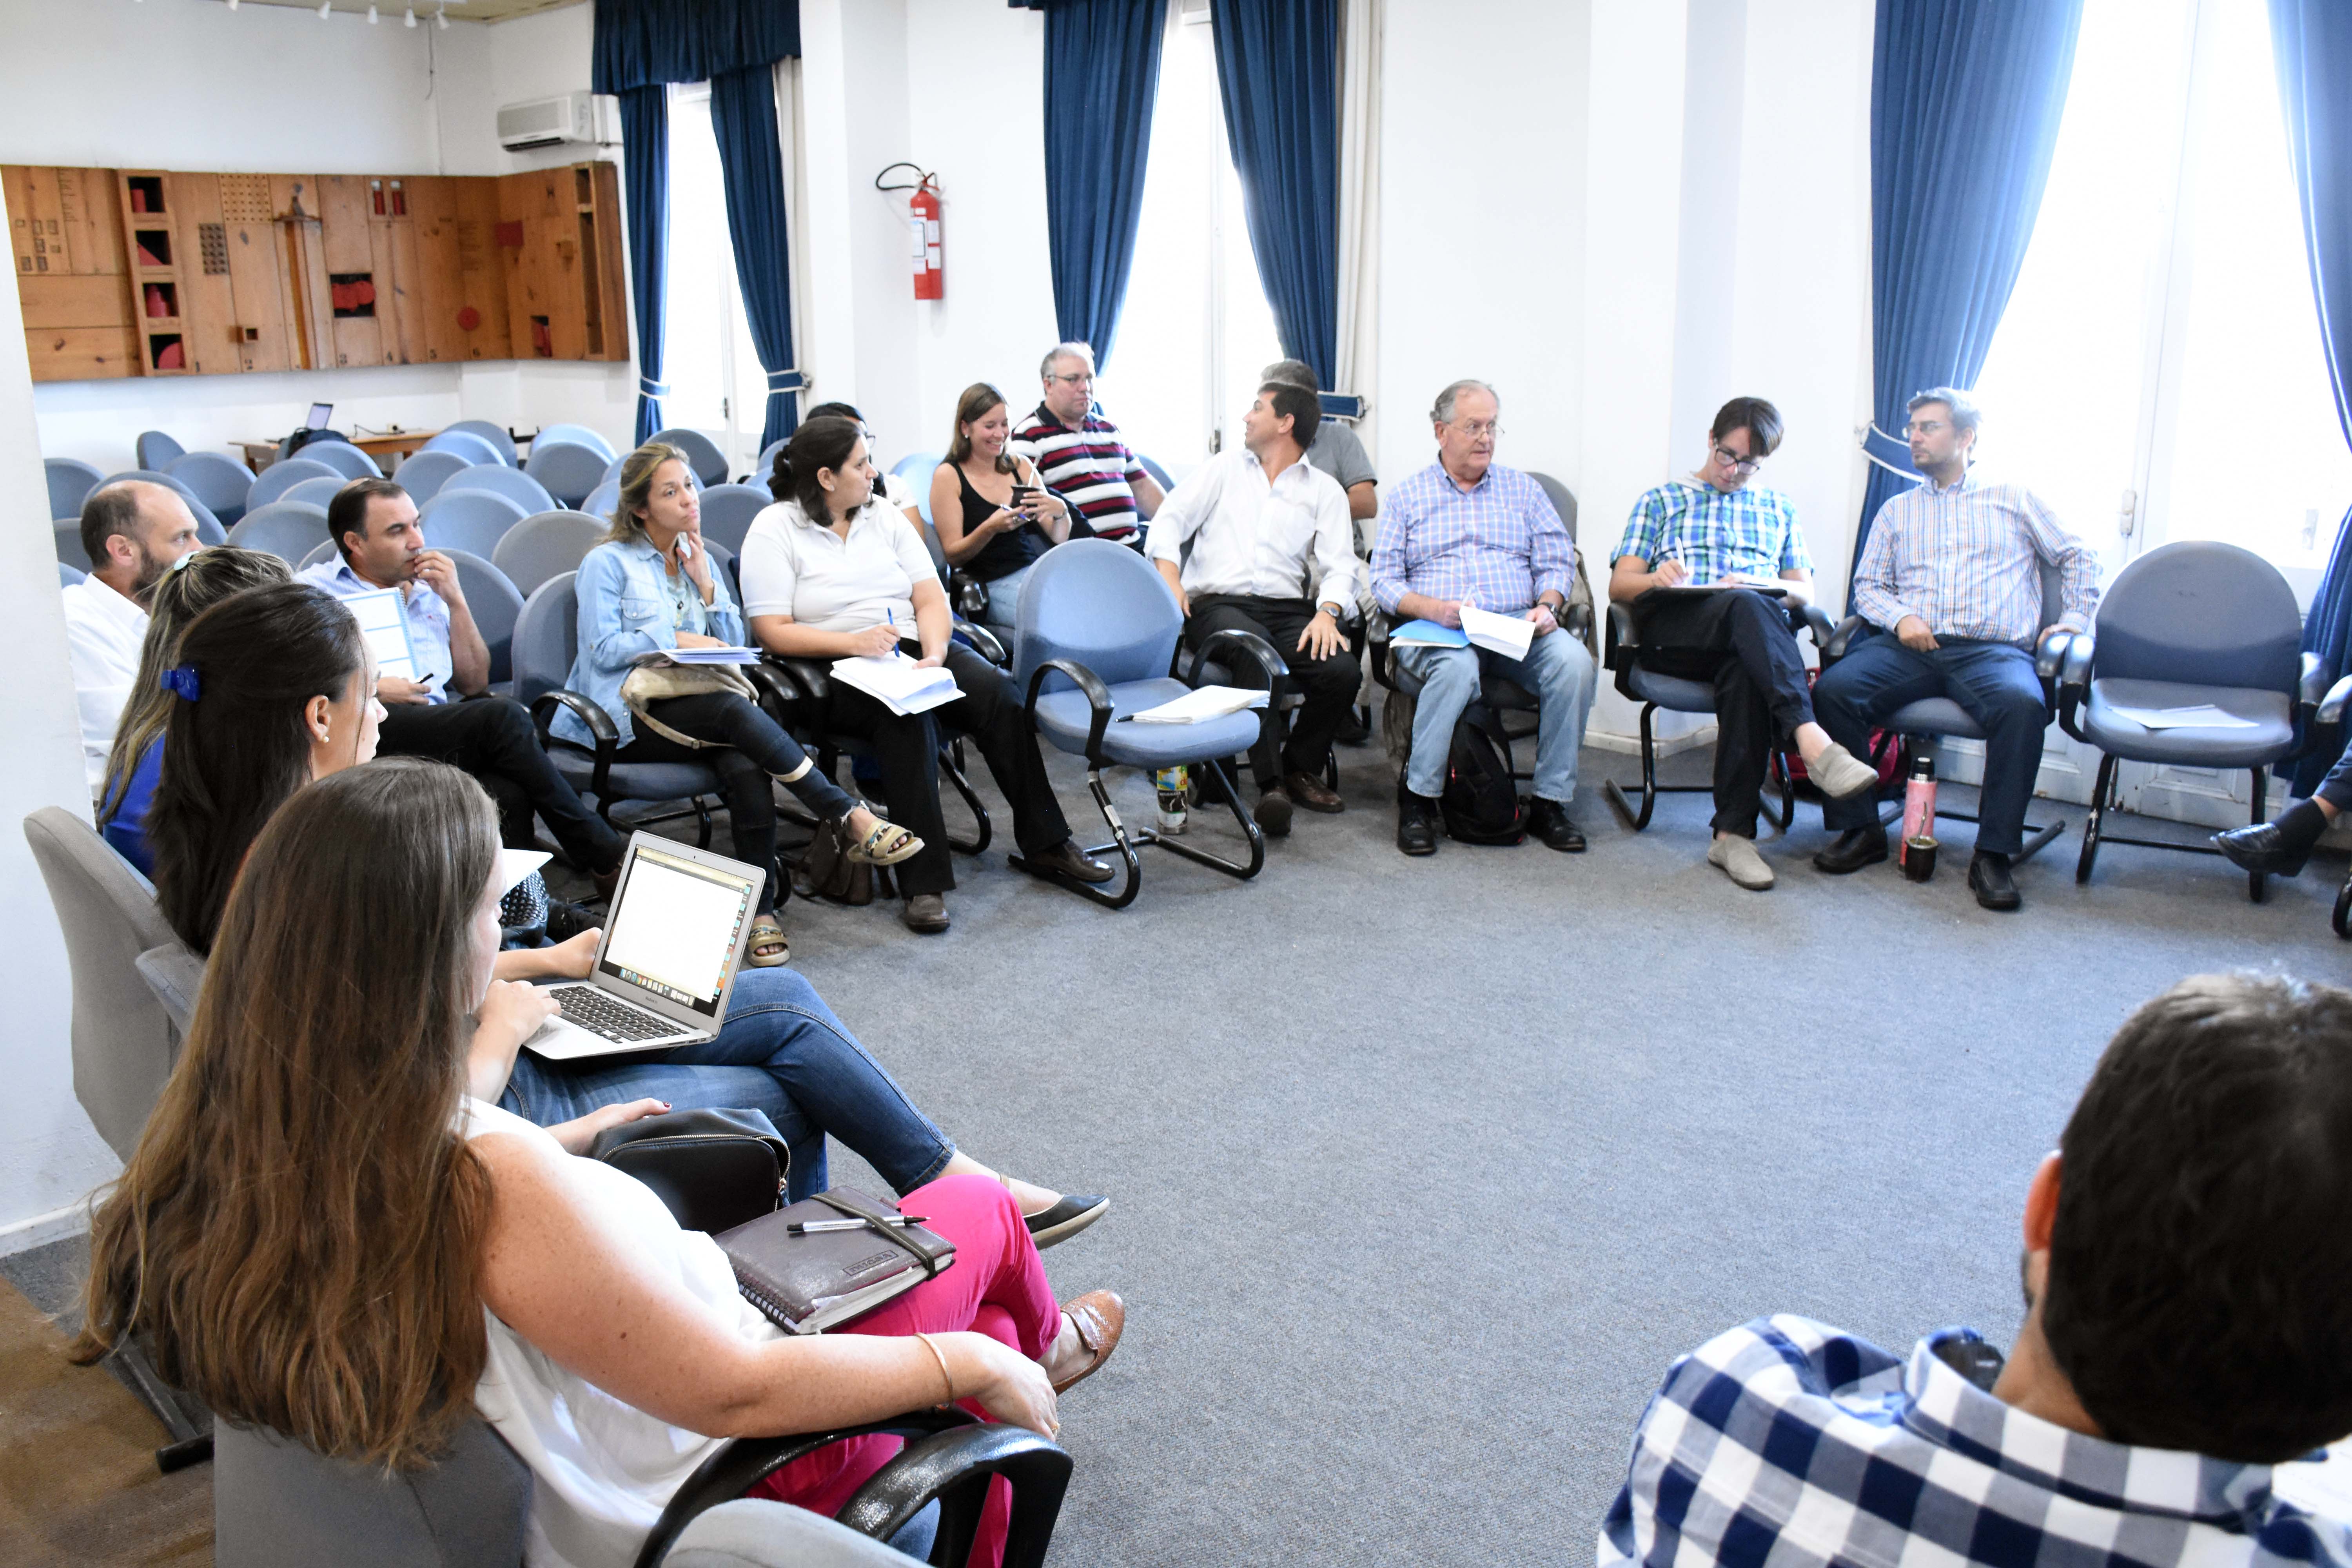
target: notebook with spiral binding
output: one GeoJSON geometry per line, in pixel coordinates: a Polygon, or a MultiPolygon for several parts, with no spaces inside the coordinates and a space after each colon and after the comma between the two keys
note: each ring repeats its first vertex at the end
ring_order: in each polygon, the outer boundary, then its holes
{"type": "Polygon", "coordinates": [[[954,1242],[920,1226],[883,1224],[899,1211],[855,1188],[843,1187],[787,1205],[726,1232],[715,1238],[730,1258],[741,1294],[786,1331],[801,1335],[822,1332],[871,1310],[953,1265],[954,1242]],[[792,1224],[848,1216],[869,1221],[856,1230],[793,1235],[787,1229],[792,1224]]]}

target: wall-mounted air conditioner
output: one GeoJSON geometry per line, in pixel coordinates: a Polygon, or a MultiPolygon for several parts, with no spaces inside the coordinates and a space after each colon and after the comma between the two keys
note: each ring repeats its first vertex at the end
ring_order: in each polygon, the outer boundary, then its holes
{"type": "Polygon", "coordinates": [[[616,100],[582,90],[503,106],[498,110],[497,127],[501,147],[511,152],[566,144],[616,144],[620,140],[616,100]]]}

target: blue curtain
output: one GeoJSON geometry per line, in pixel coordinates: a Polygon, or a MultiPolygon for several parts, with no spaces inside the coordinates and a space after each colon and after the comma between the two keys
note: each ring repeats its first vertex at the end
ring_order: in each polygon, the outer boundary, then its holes
{"type": "Polygon", "coordinates": [[[598,93],[619,93],[636,87],[711,79],[721,74],[801,54],[798,0],[596,0],[593,42],[593,88],[598,93]]]}
{"type": "Polygon", "coordinates": [[[1308,364],[1321,387],[1333,387],[1337,363],[1339,85],[1338,0],[1213,0],[1212,20],[1222,102],[1232,155],[1242,182],[1245,216],[1257,266],[1285,353],[1308,364]]]}
{"type": "Polygon", "coordinates": [[[1059,335],[1093,345],[1098,368],[1109,359],[1133,256],[1161,50],[1165,8],[1160,0],[1012,0],[1013,7],[1045,10],[1045,155],[1050,261],[1059,335]]]}
{"type": "Polygon", "coordinates": [[[669,390],[661,379],[664,363],[664,314],[668,231],[667,87],[659,84],[632,88],[619,94],[625,152],[625,228],[629,253],[639,376],[635,439],[641,445],[663,426],[660,400],[669,390]]]}
{"type": "Polygon", "coordinates": [[[785,183],[775,105],[773,67],[764,65],[711,77],[711,116],[722,167],[730,236],[751,334],[768,380],[761,447],[792,434],[798,423],[797,392],[804,382],[793,364],[785,183]]]}
{"type": "MultiPolygon", "coordinates": [[[[1872,158],[1874,420],[1896,443],[1874,445],[1875,455],[1908,466],[1900,439],[1908,396],[1932,385],[1973,386],[2022,263],[2042,199],[2070,79],[2082,0],[1877,0],[1872,101],[1872,158]]],[[[1853,550],[1858,562],[1873,519],[1886,498],[1914,482],[1872,466],[1853,550]]]]}
{"type": "MultiPolygon", "coordinates": [[[[2352,8],[2338,0],[2272,0],[2269,6],[2274,54],[2306,239],[2307,256],[2340,425],[2352,441],[2352,8]]],[[[2305,625],[2304,647],[2321,656],[2333,676],[2340,677],[2352,660],[2352,513],[2342,521],[2325,576],[2305,625]]],[[[2293,793],[2308,796],[2336,758],[2312,755],[2297,763],[2293,793]]]]}

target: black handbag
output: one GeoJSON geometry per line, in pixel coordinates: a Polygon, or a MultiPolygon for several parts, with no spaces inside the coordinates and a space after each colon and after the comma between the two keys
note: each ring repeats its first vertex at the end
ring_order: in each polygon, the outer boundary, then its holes
{"type": "Polygon", "coordinates": [[[750,1109],[706,1109],[672,1111],[647,1117],[599,1133],[588,1154],[629,1173],[652,1189],[683,1227],[717,1235],[778,1209],[790,1163],[789,1148],[764,1112],[750,1109]]]}

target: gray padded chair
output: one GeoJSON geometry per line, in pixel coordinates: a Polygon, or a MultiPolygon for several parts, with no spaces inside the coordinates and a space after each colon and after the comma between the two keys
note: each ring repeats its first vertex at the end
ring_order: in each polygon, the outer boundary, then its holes
{"type": "Polygon", "coordinates": [[[491,690],[504,696],[506,684],[511,680],[511,643],[514,628],[524,605],[524,597],[504,573],[488,560],[467,551],[446,551],[457,569],[459,584],[475,622],[489,650],[491,690]]]}
{"type": "Polygon", "coordinates": [[[577,510],[591,515],[607,519],[618,509],[620,490],[617,479],[605,479],[579,504],[577,510]]]}
{"type": "Polygon", "coordinates": [[[382,1468],[325,1457],[273,1431],[220,1422],[215,1428],[214,1505],[216,1561],[250,1568],[304,1568],[326,1563],[343,1568],[423,1568],[427,1564],[518,1563],[521,1558],[534,1480],[526,1464],[478,1416],[459,1428],[447,1458],[420,1472],[387,1474],[382,1468]]]}
{"type": "Polygon", "coordinates": [[[335,559],[340,552],[331,540],[318,546],[294,564],[297,573],[335,559]]]}
{"type": "Polygon", "coordinates": [[[489,559],[527,596],[553,577],[576,571],[588,552],[603,542],[609,525],[587,514],[553,509],[525,519],[508,531],[489,553],[489,559]]]}
{"type": "Polygon", "coordinates": [[[760,512],[775,502],[765,488],[744,484],[717,484],[700,493],[700,527],[706,539],[724,545],[732,552],[740,554],[751,524],[760,512]]]}
{"type": "Polygon", "coordinates": [[[773,467],[777,456],[789,443],[789,437],[769,444],[760,454],[754,468],[746,482],[765,486],[773,473],[773,467]]]}
{"type": "Polygon", "coordinates": [[[174,460],[185,454],[186,448],[173,437],[160,430],[150,430],[142,433],[135,440],[134,451],[137,463],[144,469],[168,470],[174,460]]]}
{"type": "Polygon", "coordinates": [[[323,506],[288,499],[257,509],[247,514],[228,535],[229,543],[275,555],[291,566],[299,566],[314,551],[330,544],[328,513],[323,506]]]}
{"type": "MultiPolygon", "coordinates": [[[[2116,806],[2115,773],[2120,760],[2252,773],[2252,823],[2266,820],[2266,768],[2302,755],[2329,683],[2318,655],[2302,652],[2302,616],[2291,587],[2271,563],[2238,546],[2211,542],[2186,542],[2162,546],[2127,565],[2103,596],[2092,630],[2070,637],[2059,676],[2060,721],[2067,733],[2102,752],[2075,879],[2088,882],[2101,841],[2215,855],[2219,847],[2123,837],[2103,833],[2105,813],[2116,806]],[[2122,707],[2163,709],[2207,705],[2248,722],[2247,726],[2149,729],[2117,710],[2122,707]]],[[[2258,903],[2264,898],[2265,874],[2249,873],[2249,897],[2258,903]]]]}
{"type": "Polygon", "coordinates": [[[278,499],[279,502],[290,501],[318,507],[323,513],[345,484],[352,482],[338,475],[331,477],[319,477],[304,479],[284,490],[278,499]]]}
{"type": "Polygon", "coordinates": [[[55,552],[60,565],[70,567],[86,575],[91,564],[82,542],[79,520],[64,519],[53,523],[55,552]]]}
{"type": "Polygon", "coordinates": [[[1175,483],[1165,468],[1148,456],[1139,453],[1137,457],[1139,462],[1164,494],[1173,489],[1175,483]]]}
{"type": "Polygon", "coordinates": [[[341,473],[347,479],[382,478],[382,468],[371,456],[348,441],[320,438],[308,443],[299,449],[300,456],[321,463],[341,473]]]}
{"type": "Polygon", "coordinates": [[[444,481],[439,494],[446,496],[465,490],[481,490],[500,495],[521,505],[526,515],[555,510],[559,503],[539,481],[519,468],[491,465],[472,466],[444,481]]]}
{"type": "MultiPolygon", "coordinates": [[[[425,451],[446,451],[464,458],[468,465],[509,463],[510,441],[502,448],[474,428],[451,426],[430,437],[419,450],[425,451]]],[[[469,426],[478,426],[483,422],[465,422],[469,426]]]]}
{"type": "Polygon", "coordinates": [[[673,427],[656,432],[649,442],[669,445],[682,451],[700,484],[707,487],[727,482],[728,466],[724,456],[714,443],[698,430],[682,427],[673,427]]]}
{"type": "Polygon", "coordinates": [[[594,448],[572,441],[549,441],[544,436],[534,443],[524,473],[541,484],[549,494],[564,506],[576,506],[600,485],[610,458],[594,448]]]}
{"type": "Polygon", "coordinates": [[[80,582],[86,580],[87,574],[79,569],[59,561],[58,569],[59,581],[61,589],[80,582]]]}
{"type": "Polygon", "coordinates": [[[52,519],[78,519],[88,494],[101,482],[103,476],[95,466],[77,459],[52,458],[44,461],[52,519]]]}
{"type": "MultiPolygon", "coordinates": [[[[919,453],[904,457],[890,469],[892,476],[904,481],[917,498],[919,513],[924,522],[935,526],[930,505],[930,489],[934,473],[945,460],[942,453],[919,453]]],[[[765,489],[763,474],[761,488],[765,489]]]]}
{"type": "Polygon", "coordinates": [[[446,550],[460,550],[489,559],[505,534],[529,514],[524,506],[509,498],[486,490],[451,490],[446,487],[430,500],[420,505],[419,515],[428,546],[446,550]]]}
{"type": "Polygon", "coordinates": [[[183,1038],[189,1034],[205,969],[205,962],[175,939],[142,952],[134,963],[137,970],[183,1038]]]}
{"type": "Polygon", "coordinates": [[[225,526],[233,527],[250,507],[249,492],[257,476],[243,464],[221,453],[200,451],[184,454],[172,460],[166,471],[190,487],[225,526]]]}
{"type": "Polygon", "coordinates": [[[567,444],[585,447],[598,454],[602,464],[610,464],[617,456],[612,443],[600,432],[580,424],[560,423],[541,427],[531,439],[534,456],[542,446],[567,444]]]}
{"type": "Polygon", "coordinates": [[[250,486],[247,503],[249,510],[256,510],[280,499],[296,485],[310,479],[322,479],[335,481],[339,485],[347,481],[340,470],[326,463],[308,457],[298,456],[278,461],[261,472],[250,486]]]}
{"type": "Polygon", "coordinates": [[[420,507],[438,493],[446,480],[471,465],[465,456],[446,451],[421,450],[402,461],[394,476],[420,507]]]}
{"type": "Polygon", "coordinates": [[[467,419],[446,426],[442,434],[456,433],[473,437],[490,447],[499,461],[509,467],[519,467],[520,459],[514,437],[508,428],[495,422],[479,419],[467,419]]]}
{"type": "Polygon", "coordinates": [[[617,485],[628,455],[625,454],[614,458],[609,462],[603,476],[603,483],[617,485]]]}

